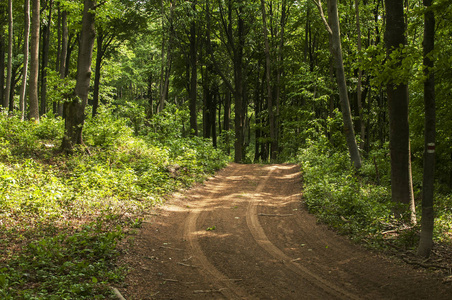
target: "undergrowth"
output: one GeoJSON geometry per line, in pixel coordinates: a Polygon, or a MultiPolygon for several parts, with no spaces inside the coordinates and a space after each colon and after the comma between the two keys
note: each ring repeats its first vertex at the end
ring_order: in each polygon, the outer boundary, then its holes
{"type": "Polygon", "coordinates": [[[128,228],[140,226],[143,214],[146,209],[162,201],[166,195],[178,189],[188,187],[218,169],[225,166],[229,158],[220,151],[212,147],[208,140],[172,135],[180,125],[180,121],[167,122],[164,139],[159,136],[159,131],[152,128],[152,124],[138,137],[124,119],[114,114],[113,109],[104,107],[96,117],[87,119],[84,129],[84,140],[92,155],[87,155],[84,149],[77,150],[70,156],[62,155],[59,150],[63,133],[63,119],[52,116],[44,116],[38,124],[0,114],[0,299],[102,299],[111,297],[110,285],[120,281],[126,271],[116,267],[114,258],[119,254],[116,245],[128,228]]]}
{"type": "MultiPolygon", "coordinates": [[[[414,249],[418,245],[420,225],[413,226],[409,225],[409,215],[395,217],[392,212],[395,204],[391,201],[390,180],[390,163],[387,146],[383,147],[376,151],[371,151],[366,159],[364,159],[362,168],[356,173],[350,162],[347,151],[338,151],[331,146],[326,138],[314,142],[308,141],[307,146],[299,151],[298,160],[302,167],[304,182],[304,201],[309,211],[318,216],[319,220],[327,224],[342,234],[347,234],[354,240],[363,242],[374,248],[385,249],[389,246],[406,249],[414,249]]],[[[450,243],[452,235],[452,200],[450,196],[436,193],[435,206],[436,215],[435,222],[435,234],[434,238],[436,242],[450,243]]],[[[421,216],[420,198],[417,202],[417,217],[419,221],[421,216]]]]}

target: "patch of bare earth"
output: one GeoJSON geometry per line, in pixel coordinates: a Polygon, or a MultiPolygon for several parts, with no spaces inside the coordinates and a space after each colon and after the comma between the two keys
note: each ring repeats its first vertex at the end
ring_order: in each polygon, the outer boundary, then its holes
{"type": "Polygon", "coordinates": [[[299,169],[296,165],[246,165],[232,164],[205,183],[183,194],[177,194],[163,206],[153,211],[136,235],[121,263],[131,269],[123,287],[118,289],[126,299],[335,299],[452,299],[452,285],[443,283],[437,275],[418,270],[406,264],[396,263],[361,248],[317,223],[315,218],[307,213],[301,202],[301,181],[299,169]]]}

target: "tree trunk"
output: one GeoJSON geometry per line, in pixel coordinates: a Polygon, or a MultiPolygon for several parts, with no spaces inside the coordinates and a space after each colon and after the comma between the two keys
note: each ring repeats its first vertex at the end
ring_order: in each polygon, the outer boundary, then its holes
{"type": "Polygon", "coordinates": [[[281,94],[281,90],[284,86],[281,85],[285,82],[280,80],[283,75],[284,46],[285,38],[284,40],[286,21],[287,23],[287,16],[289,12],[289,8],[287,6],[286,0],[283,0],[281,9],[280,32],[280,38],[277,59],[277,63],[276,86],[275,91],[276,113],[275,117],[276,137],[276,142],[278,153],[282,151],[280,143],[279,144],[281,130],[280,125],[280,112],[281,94]]]}
{"type": "Polygon", "coordinates": [[[39,110],[38,87],[39,59],[39,43],[40,21],[40,0],[32,0],[32,16],[31,39],[30,64],[29,87],[29,101],[30,119],[32,119],[36,122],[39,122],[39,110]]]}
{"type": "MultiPolygon", "coordinates": [[[[165,100],[166,102],[168,98],[169,88],[169,79],[171,70],[172,58],[171,54],[172,48],[173,30],[174,32],[173,24],[174,4],[170,1],[171,3],[169,21],[170,26],[169,27],[169,33],[168,43],[166,51],[166,60],[165,57],[165,43],[164,32],[163,32],[162,37],[162,50],[161,54],[162,60],[161,71],[160,94],[160,99],[158,108],[158,112],[160,112],[164,109],[165,105],[165,100]]],[[[165,31],[164,24],[164,4],[163,0],[162,0],[161,4],[162,24],[162,30],[165,31]]]]}
{"type": "MultiPolygon", "coordinates": [[[[365,140],[365,124],[363,114],[363,109],[362,86],[362,71],[360,67],[358,67],[358,71],[357,94],[357,102],[359,118],[358,126],[357,127],[360,133],[361,141],[360,147],[364,150],[365,140]]],[[[356,25],[357,29],[357,48],[360,56],[360,53],[362,48],[361,31],[360,19],[359,8],[359,0],[355,0],[356,25]]]]}
{"type": "Polygon", "coordinates": [[[338,87],[344,126],[344,130],[351,160],[357,170],[361,167],[361,160],[355,136],[351,114],[344,69],[343,62],[341,44],[339,20],[337,5],[337,0],[328,0],[328,19],[331,30],[330,39],[331,43],[330,50],[334,59],[334,65],[336,73],[336,78],[338,87]]]}
{"type": "Polygon", "coordinates": [[[65,66],[65,76],[66,78],[69,74],[69,72],[71,65],[71,56],[73,51],[75,47],[78,43],[79,38],[79,34],[77,34],[74,38],[74,34],[70,34],[69,36],[68,34],[68,43],[66,59],[65,66]]]}
{"type": "Polygon", "coordinates": [[[420,240],[417,252],[418,256],[428,257],[433,247],[434,211],[433,207],[434,201],[434,184],[435,162],[436,108],[435,103],[435,83],[433,69],[434,65],[434,61],[429,55],[434,49],[435,25],[435,19],[434,12],[430,10],[433,0],[423,0],[426,10],[424,14],[424,40],[423,45],[424,63],[426,79],[424,83],[425,124],[424,168],[423,181],[422,215],[420,240]]]}
{"type": "Polygon", "coordinates": [[[203,137],[205,138],[209,138],[211,137],[210,132],[211,127],[209,110],[211,99],[211,93],[209,85],[209,72],[206,70],[203,75],[203,80],[202,78],[203,84],[203,104],[202,108],[203,130],[203,137]]]}
{"type": "Polygon", "coordinates": [[[8,3],[8,51],[7,74],[6,87],[5,93],[5,96],[2,104],[5,109],[8,109],[9,105],[10,94],[12,93],[11,89],[12,73],[12,64],[13,36],[13,13],[12,0],[9,0],[8,3]]]}
{"type": "MultiPolygon", "coordinates": [[[[415,224],[416,220],[413,191],[411,169],[410,142],[409,133],[408,110],[409,101],[407,83],[395,84],[391,82],[387,87],[389,112],[390,140],[391,170],[391,180],[392,200],[397,203],[401,203],[409,207],[411,214],[411,222],[415,224]]],[[[388,53],[388,56],[401,45],[406,45],[403,0],[385,0],[385,5],[387,22],[385,36],[385,42],[388,53]]],[[[399,206],[393,210],[398,215],[406,210],[399,206]]]]}
{"type": "MultiPolygon", "coordinates": [[[[189,101],[190,121],[190,134],[196,136],[198,135],[197,120],[197,110],[196,106],[197,98],[197,54],[196,31],[196,24],[193,20],[190,25],[190,51],[189,58],[191,74],[190,75],[189,101]]],[[[193,1],[192,6],[193,10],[197,9],[196,8],[196,1],[193,1]]]]}
{"type": "Polygon", "coordinates": [[[4,106],[3,105],[5,94],[4,83],[5,85],[5,72],[4,74],[5,66],[5,46],[3,32],[3,26],[0,26],[0,105],[4,106]]]}
{"type": "Polygon", "coordinates": [[[225,93],[224,113],[223,126],[223,128],[226,132],[225,141],[226,147],[226,151],[229,155],[230,154],[230,150],[229,143],[230,142],[229,137],[230,124],[231,110],[231,93],[229,89],[227,89],[225,93]]]}
{"type": "Polygon", "coordinates": [[[76,144],[83,144],[82,132],[85,116],[85,109],[87,102],[90,83],[91,71],[91,66],[92,56],[95,38],[95,12],[96,0],[84,0],[84,9],[82,21],[82,26],[78,58],[76,84],[73,97],[69,102],[65,103],[65,132],[62,144],[62,149],[66,152],[70,153],[76,144]]]}
{"type": "Polygon", "coordinates": [[[20,79],[21,77],[21,73],[19,69],[19,65],[18,64],[14,65],[13,63],[11,82],[10,91],[10,97],[8,102],[9,104],[9,112],[12,113],[14,109],[14,92],[16,84],[20,79]]]}
{"type": "Polygon", "coordinates": [[[258,60],[256,73],[257,73],[255,85],[254,101],[254,105],[255,125],[256,126],[255,133],[255,146],[254,161],[257,162],[263,159],[261,155],[261,150],[260,152],[261,145],[262,129],[263,125],[261,112],[262,110],[262,100],[261,92],[263,92],[261,86],[260,74],[261,64],[261,60],[258,60]]]}
{"type": "Polygon", "coordinates": [[[101,29],[97,34],[97,48],[96,59],[95,70],[94,87],[93,91],[92,110],[92,117],[95,117],[99,104],[99,97],[100,81],[100,77],[102,58],[104,49],[103,48],[103,43],[104,35],[101,29]]]}
{"type": "MultiPolygon", "coordinates": [[[[235,140],[234,147],[235,151],[234,160],[237,164],[243,161],[244,141],[244,122],[243,99],[243,47],[239,46],[239,48],[234,56],[234,71],[235,91],[234,95],[235,115],[234,121],[235,127],[235,140]]],[[[239,30],[243,35],[243,20],[240,19],[239,22],[239,30]]]]}
{"type": "Polygon", "coordinates": [[[61,6],[59,2],[57,2],[57,49],[56,53],[55,70],[57,72],[59,72],[60,59],[61,53],[61,35],[62,37],[61,22],[62,17],[61,14],[61,6]]]}
{"type": "MultiPolygon", "coordinates": [[[[245,32],[243,16],[243,8],[242,3],[237,3],[239,7],[235,10],[237,13],[237,31],[235,36],[237,36],[237,42],[234,42],[232,30],[232,15],[234,10],[232,6],[232,2],[228,2],[228,17],[227,21],[223,17],[223,22],[228,24],[226,25],[227,47],[232,51],[232,62],[234,73],[234,87],[221,70],[214,56],[210,35],[210,12],[207,0],[206,5],[207,29],[208,51],[210,55],[217,74],[221,77],[223,81],[229,90],[234,96],[235,116],[234,120],[235,128],[234,126],[235,136],[234,147],[235,151],[234,156],[234,161],[239,163],[242,162],[245,148],[244,143],[244,127],[245,123],[244,94],[243,55],[245,44],[245,32]]],[[[221,7],[219,11],[223,11],[221,7]]]]}
{"type": "MultiPolygon", "coordinates": [[[[149,71],[149,72],[147,84],[148,84],[147,89],[148,107],[146,111],[146,114],[147,120],[151,120],[151,119],[153,116],[153,111],[154,101],[153,94],[153,90],[152,86],[153,82],[152,70],[149,71]]],[[[151,61],[153,58],[154,57],[151,57],[151,61]]]]}
{"type": "Polygon", "coordinates": [[[20,92],[20,97],[19,104],[21,115],[21,120],[24,120],[26,108],[25,101],[27,81],[28,67],[29,45],[30,20],[30,0],[25,0],[24,3],[24,50],[23,69],[22,80],[22,84],[20,92]]]}
{"type": "MultiPolygon", "coordinates": [[[[62,31],[61,44],[61,50],[59,66],[59,73],[60,79],[64,79],[66,76],[66,62],[68,54],[68,33],[67,16],[67,12],[63,9],[61,16],[62,31]]],[[[63,116],[63,104],[62,102],[58,102],[58,115],[63,116]]]]}
{"type": "MultiPolygon", "coordinates": [[[[60,67],[61,58],[60,60],[61,54],[61,38],[62,34],[61,27],[61,7],[59,2],[57,2],[57,44],[55,66],[55,71],[59,74],[60,67]]],[[[52,106],[54,116],[58,116],[58,108],[59,100],[57,101],[53,101],[52,106]]],[[[52,88],[56,88],[55,86],[52,88]]]]}
{"type": "Polygon", "coordinates": [[[271,146],[270,157],[273,162],[276,158],[277,154],[277,142],[276,137],[275,118],[273,104],[273,95],[271,79],[271,69],[270,48],[268,38],[268,34],[265,5],[265,1],[261,0],[261,7],[263,23],[262,30],[263,30],[264,42],[265,48],[264,48],[266,60],[266,76],[267,88],[268,110],[270,130],[270,140],[271,146]]]}
{"type": "Polygon", "coordinates": [[[42,34],[43,41],[42,52],[41,77],[41,101],[40,114],[42,115],[47,113],[47,69],[49,58],[50,31],[50,27],[52,15],[52,8],[53,0],[50,0],[48,9],[49,11],[47,23],[44,26],[42,34]]]}

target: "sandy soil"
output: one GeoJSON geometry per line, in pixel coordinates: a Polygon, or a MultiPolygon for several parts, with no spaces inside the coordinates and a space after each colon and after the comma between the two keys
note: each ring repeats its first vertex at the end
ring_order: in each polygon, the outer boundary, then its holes
{"type": "Polygon", "coordinates": [[[164,205],[151,212],[137,234],[129,238],[129,247],[121,262],[131,269],[124,286],[118,290],[127,300],[162,299],[452,299],[452,284],[445,284],[435,275],[369,252],[317,223],[315,217],[307,213],[301,201],[301,176],[297,165],[246,165],[232,164],[203,184],[182,194],[177,194],[164,205]]]}

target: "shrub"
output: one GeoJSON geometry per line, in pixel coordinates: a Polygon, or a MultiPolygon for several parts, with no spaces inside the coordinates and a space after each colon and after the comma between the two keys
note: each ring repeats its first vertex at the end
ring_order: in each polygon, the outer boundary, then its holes
{"type": "Polygon", "coordinates": [[[173,107],[157,118],[160,122],[147,137],[134,136],[125,119],[115,116],[111,107],[101,107],[96,118],[88,117],[84,129],[84,139],[90,150],[90,156],[83,151],[75,151],[70,157],[60,154],[47,145],[60,145],[63,129],[63,120],[51,116],[43,117],[39,124],[4,115],[0,117],[0,299],[91,299],[108,297],[111,293],[107,286],[121,277],[122,271],[114,268],[113,261],[117,253],[115,248],[124,228],[140,226],[143,210],[161,201],[165,195],[180,187],[186,187],[227,163],[228,157],[212,146],[210,141],[200,138],[188,138],[177,132],[182,126],[177,116],[186,115],[185,111],[175,111],[173,107]]]}
{"type": "MultiPolygon", "coordinates": [[[[323,221],[342,233],[351,234],[356,239],[368,238],[381,231],[381,224],[391,216],[391,206],[389,188],[377,185],[354,173],[349,157],[346,152],[334,152],[333,148],[324,139],[324,143],[310,143],[309,147],[301,150],[298,157],[303,169],[304,179],[304,198],[309,211],[315,214],[323,221]]],[[[370,172],[370,166],[365,163],[363,168],[370,172]]]]}
{"type": "Polygon", "coordinates": [[[85,123],[83,130],[83,135],[84,141],[87,145],[100,147],[104,149],[112,148],[115,143],[121,143],[123,142],[132,136],[132,130],[126,124],[126,120],[122,118],[116,118],[112,112],[112,108],[108,106],[100,106],[97,114],[94,118],[89,115],[85,123]]]}

